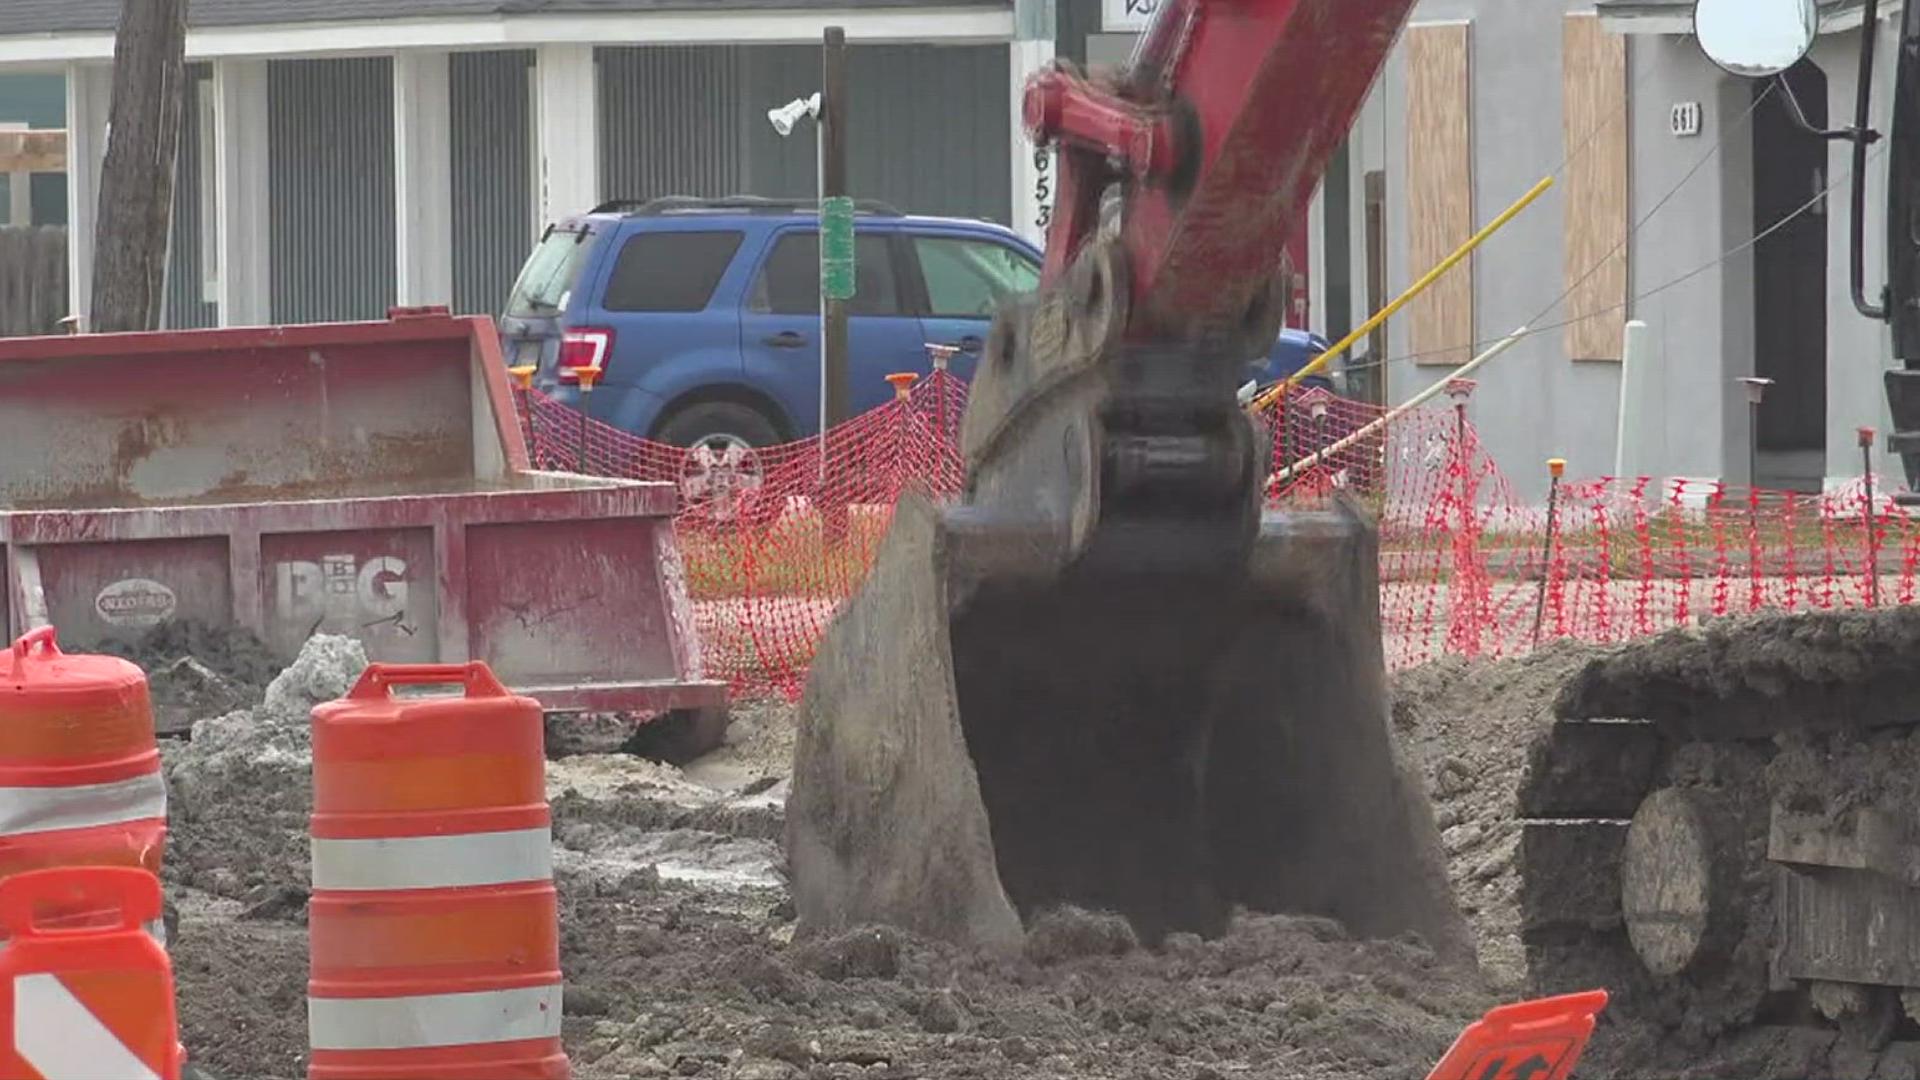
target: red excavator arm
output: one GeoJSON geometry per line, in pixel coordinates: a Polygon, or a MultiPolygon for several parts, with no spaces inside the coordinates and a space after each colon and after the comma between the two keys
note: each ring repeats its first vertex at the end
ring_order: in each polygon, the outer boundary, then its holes
{"type": "Polygon", "coordinates": [[[1445,887],[1444,853],[1419,786],[1392,754],[1379,617],[1377,533],[1357,505],[1268,511],[1262,497],[1269,442],[1236,402],[1247,361],[1272,349],[1286,315],[1285,244],[1406,18],[1413,0],[1166,0],[1129,70],[1091,81],[1059,68],[1037,76],[1024,103],[1035,136],[1062,148],[1061,185],[1042,286],[1001,306],[971,385],[962,430],[967,489],[950,503],[904,494],[858,594],[841,610],[815,656],[803,699],[787,823],[795,902],[804,933],[890,921],[933,935],[1017,949],[1026,918],[1064,904],[1123,915],[1141,939],[1224,930],[1233,909],[1321,913],[1368,937],[1416,932],[1444,956],[1471,956],[1471,938],[1445,887]],[[1118,233],[1101,220],[1104,198],[1118,188],[1118,233]]]}
{"type": "Polygon", "coordinates": [[[1035,143],[1059,147],[1059,188],[1048,244],[1045,281],[1058,281],[1098,228],[1103,193],[1114,183],[1121,186],[1121,244],[1130,266],[1133,299],[1126,337],[1135,340],[1181,338],[1238,325],[1277,336],[1284,313],[1285,292],[1274,283],[1284,245],[1301,222],[1331,154],[1345,137],[1415,0],[1170,0],[1161,6],[1124,75],[1097,85],[1061,66],[1035,76],[1027,89],[1024,120],[1035,143]]]}

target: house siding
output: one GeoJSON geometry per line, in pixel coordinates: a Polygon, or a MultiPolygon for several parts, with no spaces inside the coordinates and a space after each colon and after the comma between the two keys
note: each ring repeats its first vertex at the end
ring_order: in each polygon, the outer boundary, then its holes
{"type": "Polygon", "coordinates": [[[736,46],[664,46],[596,49],[599,102],[601,190],[607,198],[644,199],[670,195],[717,196],[735,194],[749,186],[744,133],[752,111],[741,72],[744,48],[736,46]]]}
{"type": "MultiPolygon", "coordinates": [[[[889,202],[908,212],[973,217],[1009,224],[1012,211],[1010,119],[1003,94],[981,90],[1008,86],[1009,56],[1005,46],[914,46],[856,46],[850,49],[848,77],[850,97],[849,182],[854,195],[889,202]]],[[[818,48],[783,46],[755,49],[749,70],[756,111],[748,133],[755,185],[773,194],[810,198],[816,190],[814,140],[800,132],[781,140],[765,121],[764,110],[816,90],[821,78],[818,48]]]]}
{"type": "Polygon", "coordinates": [[[203,186],[214,182],[203,171],[200,150],[202,127],[198,98],[201,86],[212,81],[210,65],[190,65],[178,139],[163,311],[163,325],[173,329],[202,328],[219,325],[218,306],[205,300],[202,231],[205,223],[202,211],[203,186]]]}
{"type": "MultiPolygon", "coordinates": [[[[524,0],[193,0],[187,16],[191,27],[267,25],[349,20],[463,18],[530,13],[524,0]]],[[[9,34],[112,31],[116,27],[122,0],[0,0],[0,25],[9,34]]],[[[543,0],[533,14],[612,14],[654,11],[791,9],[791,0],[543,0]]],[[[1009,0],[834,0],[835,8],[872,9],[927,7],[1009,7],[1009,0]]]]}
{"type": "MultiPolygon", "coordinates": [[[[742,193],[811,200],[817,193],[816,137],[810,120],[783,139],[766,120],[766,111],[820,88],[820,48],[809,46],[642,47],[598,49],[603,192],[609,197],[642,199],[667,195],[715,196],[742,193]]],[[[850,98],[849,182],[853,195],[890,202],[910,212],[983,218],[1007,224],[1011,215],[1010,117],[1004,97],[1009,61],[1005,46],[875,46],[850,47],[848,77],[850,98]]]]}
{"type": "Polygon", "coordinates": [[[383,318],[397,294],[392,61],[386,57],[315,60],[276,60],[269,64],[271,191],[272,311],[275,322],[295,323],[383,318]]]}
{"type": "Polygon", "coordinates": [[[530,83],[534,53],[530,50],[456,53],[450,59],[452,187],[452,245],[455,310],[468,314],[498,314],[536,236],[532,155],[530,83]]]}

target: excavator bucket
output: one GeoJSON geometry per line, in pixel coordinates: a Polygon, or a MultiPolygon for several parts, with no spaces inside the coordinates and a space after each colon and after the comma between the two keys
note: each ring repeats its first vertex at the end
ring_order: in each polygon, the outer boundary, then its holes
{"type": "Polygon", "coordinates": [[[1250,423],[1233,405],[1232,364],[1174,349],[1082,349],[1044,332],[1046,311],[997,326],[965,423],[971,490],[957,506],[902,498],[869,576],[823,637],[801,704],[786,846],[802,934],[879,923],[992,949],[1019,949],[1025,920],[1058,904],[1118,913],[1150,944],[1172,932],[1221,933],[1233,908],[1330,915],[1362,935],[1417,933],[1450,959],[1471,958],[1470,940],[1449,892],[1436,828],[1419,779],[1398,759],[1390,732],[1379,616],[1376,530],[1363,512],[1344,503],[1316,512],[1261,512],[1250,423]],[[1180,472],[1201,445],[1231,449],[1202,476],[1180,472]],[[1034,324],[1036,345],[1018,347],[1034,324]]]}

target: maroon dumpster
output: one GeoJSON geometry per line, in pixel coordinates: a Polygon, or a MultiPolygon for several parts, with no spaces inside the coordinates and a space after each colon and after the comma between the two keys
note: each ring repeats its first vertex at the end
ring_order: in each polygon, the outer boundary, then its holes
{"type": "Polygon", "coordinates": [[[170,618],[247,628],[286,659],[315,631],[356,636],[376,661],[486,661],[507,684],[552,709],[673,713],[710,735],[725,726],[726,686],[703,675],[672,524],[676,493],[671,485],[532,471],[489,319],[449,317],[439,310],[377,322],[0,340],[0,625],[13,634],[51,622],[66,642],[133,641],[170,618]]]}

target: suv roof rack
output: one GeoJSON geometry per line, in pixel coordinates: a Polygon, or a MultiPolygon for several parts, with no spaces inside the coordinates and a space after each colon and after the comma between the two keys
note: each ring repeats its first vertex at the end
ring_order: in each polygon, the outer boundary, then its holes
{"type": "MultiPolygon", "coordinates": [[[[777,199],[755,196],[739,195],[723,197],[669,196],[644,200],[634,199],[617,199],[604,202],[594,208],[591,213],[616,213],[637,216],[696,211],[763,213],[789,213],[818,211],[817,200],[777,199]]],[[[860,199],[855,201],[856,212],[878,216],[903,217],[904,213],[891,205],[877,200],[860,199]]]]}

